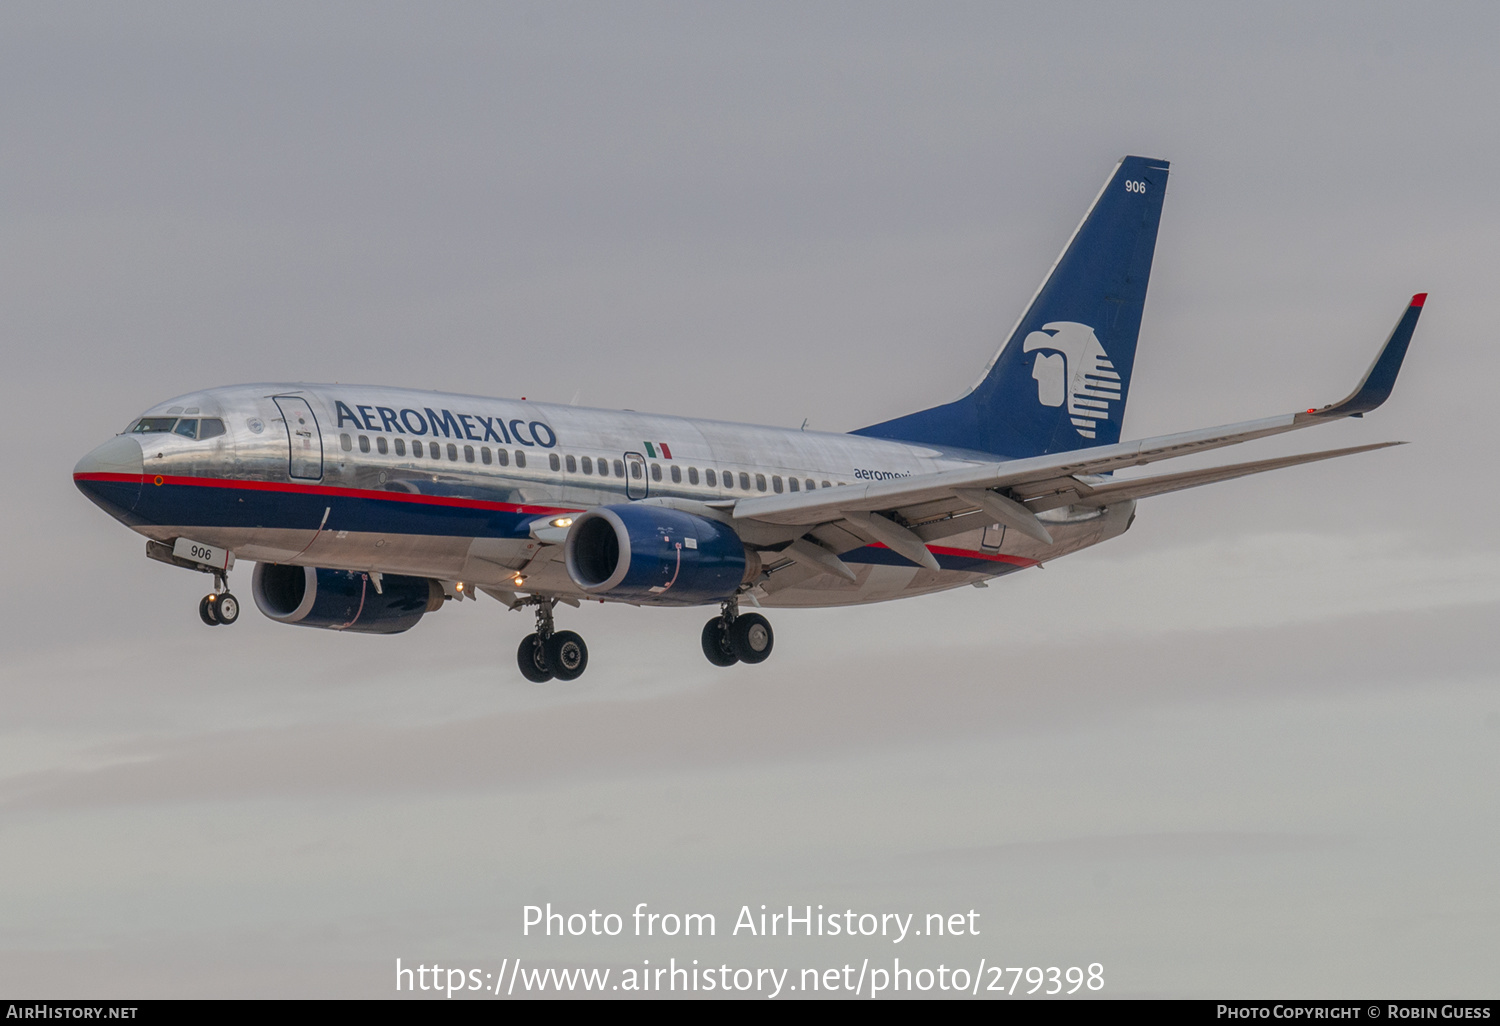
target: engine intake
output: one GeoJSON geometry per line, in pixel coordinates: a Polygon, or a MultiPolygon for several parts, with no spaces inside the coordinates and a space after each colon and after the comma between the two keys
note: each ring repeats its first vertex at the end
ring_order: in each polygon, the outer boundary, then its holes
{"type": "Polygon", "coordinates": [[[265,616],[282,623],[371,634],[396,634],[412,628],[425,613],[441,606],[445,594],[437,582],[424,578],[382,574],[379,593],[367,574],[361,572],[276,564],[258,563],[253,573],[252,592],[256,605],[265,616]]]}
{"type": "Polygon", "coordinates": [[[759,561],[730,527],[713,520],[666,507],[631,504],[596,508],[577,517],[564,543],[567,570],[574,583],[590,594],[660,605],[696,605],[728,598],[745,582],[759,573],[759,561]]]}

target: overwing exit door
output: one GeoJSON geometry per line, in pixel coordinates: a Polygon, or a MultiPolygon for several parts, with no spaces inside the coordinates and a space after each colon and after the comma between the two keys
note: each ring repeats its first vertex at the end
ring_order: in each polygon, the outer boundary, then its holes
{"type": "Polygon", "coordinates": [[[628,452],[623,455],[627,470],[626,483],[626,494],[628,499],[633,500],[643,499],[647,497],[649,486],[646,474],[646,464],[645,457],[639,452],[628,452]]]}
{"type": "Polygon", "coordinates": [[[289,449],[288,473],[293,479],[318,480],[323,477],[323,452],[321,434],[315,415],[305,399],[293,396],[274,396],[273,400],[282,414],[287,433],[289,449]]]}

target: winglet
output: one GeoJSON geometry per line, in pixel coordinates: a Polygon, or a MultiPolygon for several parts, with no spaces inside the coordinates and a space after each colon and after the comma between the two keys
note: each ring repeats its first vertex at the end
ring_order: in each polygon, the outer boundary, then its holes
{"type": "Polygon", "coordinates": [[[1297,414],[1295,420],[1330,419],[1361,415],[1378,407],[1389,397],[1402,364],[1422,309],[1427,298],[1427,293],[1420,293],[1413,296],[1390,336],[1356,389],[1342,401],[1322,408],[1297,414]]]}

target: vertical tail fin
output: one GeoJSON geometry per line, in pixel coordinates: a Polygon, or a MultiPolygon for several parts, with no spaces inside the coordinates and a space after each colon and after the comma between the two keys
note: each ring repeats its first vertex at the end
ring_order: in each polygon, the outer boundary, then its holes
{"type": "Polygon", "coordinates": [[[964,397],[949,403],[858,430],[856,434],[983,451],[1020,458],[1114,443],[1119,440],[1169,169],[1168,162],[1129,155],[1119,162],[983,377],[964,397]]]}

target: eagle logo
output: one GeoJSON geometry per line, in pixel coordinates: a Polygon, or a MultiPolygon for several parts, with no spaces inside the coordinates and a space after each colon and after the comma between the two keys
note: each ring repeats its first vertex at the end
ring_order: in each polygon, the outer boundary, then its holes
{"type": "Polygon", "coordinates": [[[1066,403],[1071,422],[1082,438],[1096,438],[1096,421],[1109,419],[1112,402],[1121,400],[1121,381],[1092,327],[1078,322],[1059,321],[1044,324],[1041,330],[1031,332],[1024,338],[1023,351],[1048,350],[1052,352],[1038,352],[1032,368],[1032,376],[1037,382],[1039,402],[1044,406],[1057,407],[1066,403]]]}

